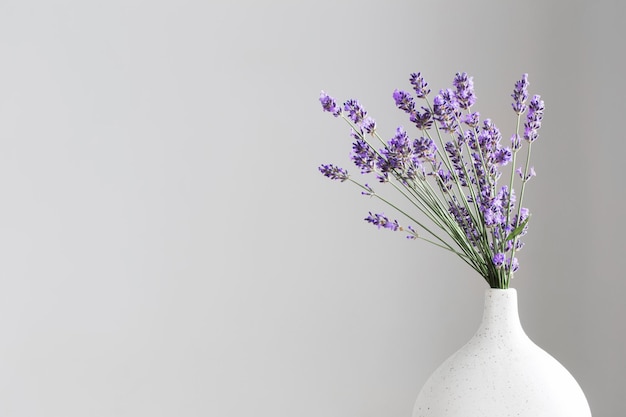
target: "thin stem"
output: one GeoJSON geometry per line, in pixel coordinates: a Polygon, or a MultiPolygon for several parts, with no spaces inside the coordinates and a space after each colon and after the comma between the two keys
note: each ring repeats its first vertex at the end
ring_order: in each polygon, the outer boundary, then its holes
{"type": "Polygon", "coordinates": [[[382,201],[401,214],[416,224],[421,228],[439,240],[444,244],[451,250],[453,249],[444,240],[439,237],[420,222],[412,216],[392,203],[388,200],[374,192],[370,189],[348,177],[349,181],[350,181],[368,192],[368,194],[382,201]]]}
{"type": "MultiPolygon", "coordinates": [[[[518,205],[517,217],[515,227],[517,227],[520,223],[520,217],[522,206],[525,189],[526,184],[528,181],[528,175],[530,158],[531,154],[532,142],[529,140],[527,157],[525,167],[518,205]]],[[[520,235],[519,234],[514,237],[511,258],[511,262],[515,255],[517,247],[517,243],[520,235]]],[[[509,269],[508,278],[510,280],[513,274],[512,265],[509,269]]]]}

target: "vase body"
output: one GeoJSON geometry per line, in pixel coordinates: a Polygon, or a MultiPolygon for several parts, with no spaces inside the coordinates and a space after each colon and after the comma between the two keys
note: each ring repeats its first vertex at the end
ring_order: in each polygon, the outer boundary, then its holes
{"type": "Polygon", "coordinates": [[[488,289],[485,294],[485,304],[482,322],[478,330],[468,343],[449,358],[433,373],[419,393],[413,412],[413,417],[591,417],[591,412],[583,392],[573,377],[560,363],[530,340],[523,330],[519,320],[516,289],[488,289]]]}

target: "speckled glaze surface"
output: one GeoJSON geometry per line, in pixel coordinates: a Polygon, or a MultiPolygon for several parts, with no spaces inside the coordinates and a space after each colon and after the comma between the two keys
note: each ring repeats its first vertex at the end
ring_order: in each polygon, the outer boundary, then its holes
{"type": "Polygon", "coordinates": [[[591,413],[585,395],[573,377],[560,363],[530,340],[523,330],[519,319],[516,289],[490,289],[486,291],[482,324],[469,342],[444,362],[432,375],[419,393],[413,412],[413,417],[590,417],[591,413]]]}

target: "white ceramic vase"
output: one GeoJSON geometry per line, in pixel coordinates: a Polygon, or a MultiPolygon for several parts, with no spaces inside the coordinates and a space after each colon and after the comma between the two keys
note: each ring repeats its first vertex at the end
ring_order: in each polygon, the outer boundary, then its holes
{"type": "Polygon", "coordinates": [[[413,417],[591,417],[591,412],[583,391],[573,377],[560,363],[530,340],[523,330],[519,319],[516,289],[490,289],[486,291],[482,324],[469,342],[444,362],[429,378],[419,394],[413,412],[413,417]]]}

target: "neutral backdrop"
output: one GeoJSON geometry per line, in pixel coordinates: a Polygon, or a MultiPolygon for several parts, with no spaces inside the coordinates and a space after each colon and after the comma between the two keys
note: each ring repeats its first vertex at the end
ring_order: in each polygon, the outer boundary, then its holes
{"type": "Polygon", "coordinates": [[[390,96],[395,88],[409,89],[408,74],[421,70],[435,91],[449,86],[456,71],[467,71],[474,79],[480,113],[493,119],[508,139],[514,122],[509,94],[523,72],[530,73],[531,94],[540,93],[546,104],[544,126],[532,152],[537,175],[528,188],[525,201],[534,214],[514,286],[518,290],[522,323],[530,337],[564,364],[582,385],[595,417],[626,416],[625,192],[624,188],[625,6],[621,1],[330,1],[183,1],[179,0],[41,1],[0,1],[0,417],[201,416],[224,417],[409,417],[418,391],[435,367],[472,336],[480,320],[485,283],[462,263],[443,251],[367,225],[362,218],[380,207],[347,184],[331,183],[316,171],[322,162],[349,166],[350,139],[344,123],[321,112],[317,96],[322,88],[340,99],[359,98],[387,137],[405,120],[390,96]]]}

